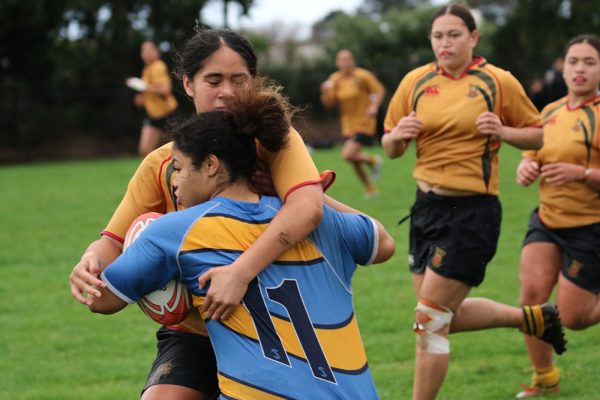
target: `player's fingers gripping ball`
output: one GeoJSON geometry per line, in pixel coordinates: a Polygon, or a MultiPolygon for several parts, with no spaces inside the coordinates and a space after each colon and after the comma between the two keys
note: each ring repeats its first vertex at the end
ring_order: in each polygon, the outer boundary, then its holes
{"type": "MultiPolygon", "coordinates": [[[[154,321],[163,325],[173,325],[182,322],[188,315],[192,305],[191,294],[185,284],[181,282],[177,279],[173,279],[163,287],[144,295],[137,303],[144,313],[150,317],[154,321]]],[[[155,212],[150,212],[141,215],[133,221],[126,235],[123,247],[123,252],[137,239],[143,230],[147,228],[150,224],[163,215],[155,212]]]]}

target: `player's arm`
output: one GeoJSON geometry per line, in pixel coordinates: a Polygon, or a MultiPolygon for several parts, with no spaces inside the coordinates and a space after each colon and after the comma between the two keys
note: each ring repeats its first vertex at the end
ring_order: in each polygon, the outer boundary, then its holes
{"type": "Polygon", "coordinates": [[[93,297],[88,306],[89,310],[95,313],[112,314],[121,310],[128,304],[136,302],[145,294],[153,291],[163,286],[170,280],[178,276],[179,272],[175,258],[177,240],[172,239],[181,236],[169,228],[169,223],[157,220],[144,230],[131,246],[103,271],[101,278],[104,284],[96,289],[100,292],[100,297],[93,297]],[[171,258],[166,254],[172,254],[171,258]]]}
{"type": "Polygon", "coordinates": [[[285,203],[259,238],[230,266],[213,268],[198,278],[201,286],[211,282],[202,311],[211,319],[226,319],[240,302],[250,281],[283,253],[304,238],[317,227],[321,220],[323,211],[323,191],[319,174],[298,132],[292,131],[286,147],[276,154],[266,155],[266,160],[269,165],[275,188],[285,203]]]}
{"type": "Polygon", "coordinates": [[[367,111],[369,115],[375,116],[377,114],[385,95],[385,88],[377,79],[373,74],[369,74],[368,79],[370,92],[369,93],[369,99],[370,103],[367,111]]]}
{"type": "Polygon", "coordinates": [[[88,247],[78,263],[76,264],[71,273],[70,277],[71,295],[78,301],[83,304],[89,305],[91,301],[90,297],[85,295],[86,293],[97,298],[101,296],[101,290],[104,286],[104,282],[100,278],[100,274],[104,269],[108,265],[117,258],[122,251],[122,244],[116,240],[104,235],[101,238],[91,243],[88,247]]]}
{"type": "Polygon", "coordinates": [[[91,243],[86,250],[79,261],[74,267],[70,276],[71,295],[80,303],[88,305],[89,301],[88,293],[94,296],[100,296],[99,292],[93,288],[104,286],[99,277],[101,272],[121,254],[123,240],[131,222],[141,214],[151,211],[165,212],[164,198],[156,179],[156,166],[161,164],[163,158],[162,154],[170,151],[158,149],[154,151],[144,159],[129,183],[127,191],[112,217],[107,227],[102,233],[101,238],[91,243]]]}
{"type": "Polygon", "coordinates": [[[388,260],[394,255],[395,251],[395,242],[393,238],[385,228],[379,221],[372,217],[369,218],[376,224],[377,238],[377,250],[374,258],[372,263],[380,263],[384,262],[388,260]]]}
{"type": "Polygon", "coordinates": [[[94,313],[108,314],[112,314],[117,312],[121,310],[129,304],[123,300],[116,295],[109,289],[105,287],[102,287],[98,289],[101,294],[100,297],[95,298],[91,300],[88,306],[89,310],[94,313]]]}
{"type": "Polygon", "coordinates": [[[504,96],[500,108],[497,113],[485,112],[478,116],[476,123],[478,130],[483,134],[492,135],[505,142],[517,148],[525,150],[536,150],[541,148],[543,144],[543,133],[541,116],[538,110],[533,104],[518,80],[509,73],[505,72],[500,75],[500,82],[504,96]]]}

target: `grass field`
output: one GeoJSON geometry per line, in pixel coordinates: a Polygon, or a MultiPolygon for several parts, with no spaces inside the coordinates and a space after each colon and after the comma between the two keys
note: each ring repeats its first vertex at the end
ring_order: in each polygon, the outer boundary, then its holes
{"type": "MultiPolygon", "coordinates": [[[[0,190],[0,400],[136,399],[155,353],[155,324],[134,306],[115,316],[93,315],[71,298],[68,282],[69,273],[88,243],[96,238],[119,201],[139,159],[125,159],[0,167],[0,190]]],[[[411,177],[414,150],[402,160],[385,161],[378,198],[364,200],[357,180],[339,156],[339,148],[313,153],[319,168],[337,170],[338,178],[329,194],[378,218],[396,239],[397,251],[393,259],[385,264],[359,270],[354,279],[355,304],[370,364],[381,399],[410,399],[414,353],[414,337],[411,329],[415,302],[406,263],[408,224],[397,226],[397,221],[408,213],[414,196],[415,184],[411,177]]],[[[482,332],[458,334],[452,337],[451,365],[439,399],[511,399],[519,388],[518,383],[528,383],[531,370],[520,333],[511,329],[498,329],[482,332]]],[[[502,150],[501,189],[504,217],[500,245],[482,286],[472,291],[472,296],[483,296],[514,305],[518,305],[518,261],[520,245],[530,213],[536,202],[536,190],[519,188],[514,181],[514,172],[520,154],[506,145],[502,150]]],[[[582,332],[567,332],[570,350],[557,361],[563,376],[561,395],[555,399],[600,399],[594,383],[598,373],[600,329],[595,327],[582,332]]]]}

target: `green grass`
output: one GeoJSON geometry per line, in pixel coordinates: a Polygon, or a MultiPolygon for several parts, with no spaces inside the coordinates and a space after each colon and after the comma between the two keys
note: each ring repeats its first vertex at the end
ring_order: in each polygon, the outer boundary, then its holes
{"type": "MultiPolygon", "coordinates": [[[[0,400],[27,399],[136,399],[155,354],[154,324],[134,306],[114,316],[93,315],[71,298],[68,282],[70,271],[89,242],[96,239],[118,203],[139,160],[126,159],[0,167],[0,214],[0,400]]],[[[357,271],[354,281],[355,304],[370,364],[381,399],[410,399],[414,355],[413,318],[415,301],[406,262],[408,223],[398,226],[396,221],[408,214],[416,187],[411,175],[414,158],[413,151],[403,159],[385,162],[380,183],[380,197],[363,200],[360,184],[334,148],[313,153],[319,168],[337,170],[338,177],[329,194],[374,216],[384,223],[396,240],[398,252],[390,262],[357,271]]],[[[518,382],[528,383],[531,371],[521,335],[511,328],[453,335],[450,368],[439,399],[509,399],[519,390],[518,382]]],[[[530,213],[536,202],[536,189],[521,189],[514,182],[514,171],[520,154],[506,145],[502,150],[501,190],[504,218],[498,254],[489,266],[485,282],[472,292],[472,296],[483,296],[514,305],[518,305],[518,261],[520,245],[530,213]]],[[[557,360],[563,376],[561,395],[555,399],[598,399],[594,383],[598,358],[595,347],[600,341],[600,330],[594,327],[582,332],[568,332],[569,351],[557,360]]]]}

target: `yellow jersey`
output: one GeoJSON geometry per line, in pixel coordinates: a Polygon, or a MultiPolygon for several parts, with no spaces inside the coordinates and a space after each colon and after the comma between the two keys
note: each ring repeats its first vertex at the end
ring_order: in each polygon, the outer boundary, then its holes
{"type": "Polygon", "coordinates": [[[326,105],[331,107],[338,104],[340,108],[341,122],[341,132],[344,137],[350,137],[358,133],[360,133],[370,136],[375,135],[377,122],[376,117],[367,113],[368,108],[371,104],[371,94],[382,92],[383,86],[372,73],[365,69],[359,68],[355,68],[350,75],[345,75],[338,71],[330,75],[328,80],[332,82],[333,86],[322,94],[321,101],[326,105]]]}
{"type": "Polygon", "coordinates": [[[498,158],[500,141],[477,131],[476,118],[487,110],[498,115],[505,126],[516,127],[541,127],[541,119],[539,113],[526,94],[522,86],[512,74],[490,64],[482,57],[477,57],[459,78],[450,77],[437,63],[426,64],[410,72],[403,78],[390,102],[384,124],[386,133],[391,131],[401,119],[414,111],[423,124],[416,141],[417,159],[413,174],[416,179],[443,188],[495,195],[499,193],[498,158]]]}
{"type": "MultiPolygon", "coordinates": [[[[122,243],[126,233],[132,221],[140,215],[150,211],[165,213],[176,211],[181,208],[177,203],[173,186],[174,170],[171,157],[172,141],[155,150],[145,157],[130,181],[125,195],[102,234],[110,237],[122,243]]],[[[327,170],[322,178],[313,162],[299,133],[292,128],[288,135],[287,143],[285,147],[276,153],[269,152],[257,142],[257,151],[260,163],[268,168],[278,194],[284,201],[293,190],[309,184],[321,183],[326,187],[333,182],[334,174],[327,170]]],[[[178,326],[188,332],[207,335],[205,326],[197,311],[192,311],[186,320],[178,326]]]]}
{"type": "Polygon", "coordinates": [[[148,85],[157,84],[167,84],[169,89],[168,94],[164,95],[155,93],[143,92],[144,106],[149,118],[158,119],[167,116],[177,108],[177,102],[175,98],[171,93],[172,84],[166,64],[162,60],[158,59],[143,68],[141,79],[148,85]]]}
{"type": "MultiPolygon", "coordinates": [[[[561,162],[580,165],[586,168],[600,168],[600,96],[597,96],[575,108],[570,108],[566,97],[549,104],[542,111],[544,130],[544,145],[539,151],[528,151],[523,153],[524,157],[535,159],[540,165],[561,162]]],[[[554,229],[576,227],[600,222],[600,193],[589,187],[584,182],[576,181],[557,186],[549,184],[542,178],[539,187],[540,204],[539,209],[539,216],[542,222],[547,226],[554,229]]]]}

